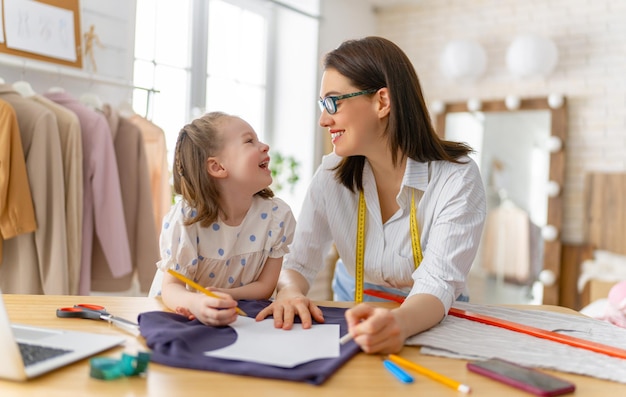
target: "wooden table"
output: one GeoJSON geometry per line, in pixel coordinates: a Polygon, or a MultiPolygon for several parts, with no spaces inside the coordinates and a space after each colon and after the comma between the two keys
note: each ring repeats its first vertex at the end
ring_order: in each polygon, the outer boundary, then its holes
{"type": "MultiPolygon", "coordinates": [[[[38,378],[23,383],[0,380],[0,397],[58,396],[182,396],[197,395],[218,397],[237,396],[262,397],[353,396],[364,397],[407,396],[462,396],[463,394],[439,383],[417,374],[413,384],[402,384],[382,367],[382,356],[359,353],[321,386],[286,381],[272,380],[204,371],[181,369],[150,363],[146,376],[125,378],[108,381],[94,379],[89,376],[89,363],[87,359],[38,378]]],[[[140,312],[165,309],[159,299],[136,297],[22,295],[4,294],[4,299],[12,322],[57,328],[112,334],[125,334],[121,330],[104,322],[79,319],[58,319],[54,313],[57,308],[80,303],[92,303],[105,306],[111,314],[134,320],[140,312]]],[[[468,371],[463,360],[421,355],[418,348],[406,346],[399,355],[472,387],[471,396],[513,397],[530,395],[468,371]]],[[[552,371],[546,371],[573,382],[577,385],[576,396],[626,396],[626,385],[594,378],[552,371]]],[[[128,334],[127,346],[110,350],[100,355],[119,358],[124,351],[134,354],[146,348],[142,337],[136,338],[128,334]]],[[[568,309],[552,306],[525,306],[525,307],[576,313],[568,309]]],[[[322,302],[326,305],[340,305],[335,302],[322,302]]]]}

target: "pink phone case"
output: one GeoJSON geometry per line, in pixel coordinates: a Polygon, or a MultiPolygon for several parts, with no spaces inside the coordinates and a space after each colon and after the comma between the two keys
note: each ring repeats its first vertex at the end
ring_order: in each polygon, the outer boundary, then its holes
{"type": "Polygon", "coordinates": [[[536,395],[549,397],[562,395],[575,391],[575,385],[570,382],[539,371],[500,359],[493,358],[482,361],[476,361],[467,363],[468,370],[485,376],[536,395]]]}

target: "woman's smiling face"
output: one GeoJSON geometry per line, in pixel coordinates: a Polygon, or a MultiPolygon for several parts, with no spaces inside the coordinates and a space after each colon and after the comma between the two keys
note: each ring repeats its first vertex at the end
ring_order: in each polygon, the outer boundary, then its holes
{"type": "MultiPolygon", "coordinates": [[[[377,111],[378,107],[378,93],[374,93],[337,100],[337,112],[331,115],[325,109],[321,115],[319,121],[320,126],[326,128],[330,134],[335,153],[342,157],[358,155],[366,155],[373,149],[373,145],[379,146],[381,142],[380,122],[377,111]]],[[[353,86],[349,80],[334,69],[327,69],[322,76],[320,98],[343,95],[361,91],[361,89],[353,86]]]]}

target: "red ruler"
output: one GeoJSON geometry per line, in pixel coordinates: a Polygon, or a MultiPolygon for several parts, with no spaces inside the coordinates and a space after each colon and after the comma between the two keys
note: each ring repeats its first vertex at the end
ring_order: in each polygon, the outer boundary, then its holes
{"type": "Polygon", "coordinates": [[[369,289],[365,289],[363,292],[364,294],[384,299],[397,302],[399,303],[403,303],[405,299],[403,296],[401,296],[393,294],[378,290],[369,289]]]}
{"type": "Polygon", "coordinates": [[[626,350],[562,334],[505,320],[481,314],[455,308],[451,308],[448,314],[458,317],[490,325],[495,326],[541,338],[600,353],[619,358],[626,359],[626,350]]]}
{"type": "MultiPolygon", "coordinates": [[[[518,332],[527,334],[536,337],[553,341],[619,358],[626,359],[626,350],[558,333],[497,318],[477,313],[450,307],[449,314],[458,317],[518,332]]],[[[399,296],[380,291],[372,290],[365,290],[364,293],[369,295],[402,303],[404,301],[404,297],[399,296]]]]}

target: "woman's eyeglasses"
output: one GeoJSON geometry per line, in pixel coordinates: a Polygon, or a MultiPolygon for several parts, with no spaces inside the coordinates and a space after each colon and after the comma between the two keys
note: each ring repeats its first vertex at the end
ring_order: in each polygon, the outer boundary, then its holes
{"type": "Polygon", "coordinates": [[[366,94],[370,94],[375,93],[378,89],[371,89],[357,92],[338,96],[328,96],[320,99],[318,102],[320,109],[322,112],[325,110],[331,115],[337,113],[337,101],[340,100],[354,97],[366,94]]]}

